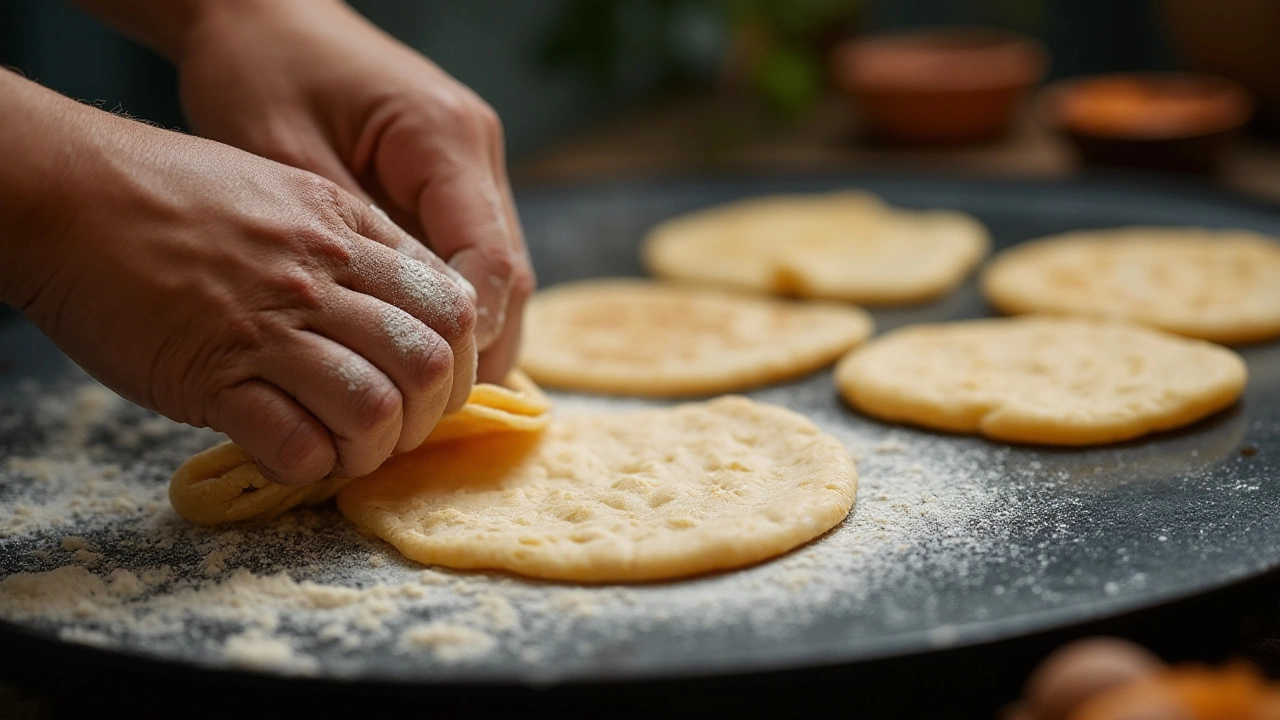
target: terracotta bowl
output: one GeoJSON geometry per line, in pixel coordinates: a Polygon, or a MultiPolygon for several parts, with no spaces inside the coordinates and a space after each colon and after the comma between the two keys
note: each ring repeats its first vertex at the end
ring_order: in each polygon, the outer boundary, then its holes
{"type": "Polygon", "coordinates": [[[854,38],[834,47],[830,61],[834,83],[852,97],[869,132],[878,140],[910,144],[937,144],[971,142],[994,138],[1008,129],[1020,101],[1031,87],[1041,80],[1047,67],[1047,52],[1039,41],[1021,34],[990,28],[950,27],[854,38]]]}
{"type": "Polygon", "coordinates": [[[1210,75],[1174,73],[1106,74],[1062,81],[1046,87],[1041,97],[1039,112],[1045,123],[1069,138],[1084,163],[1090,165],[1201,173],[1214,172],[1238,130],[1248,122],[1253,110],[1248,90],[1233,81],[1210,75]]]}

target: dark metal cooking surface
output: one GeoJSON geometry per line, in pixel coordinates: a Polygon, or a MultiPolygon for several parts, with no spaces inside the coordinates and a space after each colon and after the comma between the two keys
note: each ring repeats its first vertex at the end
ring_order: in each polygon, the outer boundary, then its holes
{"type": "MultiPolygon", "coordinates": [[[[1241,348],[1251,375],[1242,403],[1191,428],[1113,447],[1073,451],[1017,447],[884,425],[847,410],[838,402],[829,372],[748,394],[799,409],[842,438],[859,455],[862,484],[852,517],[830,535],[776,562],[723,576],[627,589],[588,589],[611,595],[577,621],[553,623],[503,639],[495,651],[472,662],[444,663],[428,654],[398,656],[379,644],[344,654],[326,645],[303,646],[318,662],[316,673],[369,680],[510,682],[673,676],[830,664],[920,653],[1080,622],[1195,594],[1259,575],[1280,565],[1280,534],[1273,529],[1280,498],[1280,341],[1241,348]],[[902,511],[902,503],[919,503],[923,519],[908,528],[875,514],[902,511]],[[613,635],[600,635],[610,623],[624,629],[613,635]],[[624,617],[609,616],[624,606],[634,608],[624,617]]],[[[701,206],[759,193],[865,187],[906,208],[949,207],[974,213],[988,225],[999,247],[1057,231],[1128,224],[1235,226],[1280,235],[1280,210],[1187,188],[1151,188],[1090,182],[1038,183],[983,182],[851,175],[800,179],[652,182],[530,189],[519,194],[520,210],[542,285],[598,275],[640,274],[636,251],[643,232],[656,221],[701,206]]],[[[65,392],[81,376],[28,325],[13,315],[0,315],[0,459],[30,452],[41,440],[27,421],[43,393],[65,392]]],[[[405,579],[419,570],[398,560],[377,568],[366,562],[373,544],[345,528],[335,511],[307,513],[313,526],[333,526],[308,547],[290,547],[277,529],[262,531],[261,546],[289,549],[280,567],[352,587],[405,579]]],[[[143,524],[81,518],[74,525],[0,537],[0,576],[58,566],[30,552],[74,531],[105,553],[146,529],[143,524]]],[[[211,441],[208,435],[176,429],[134,447],[102,450],[162,485],[165,467],[211,441]],[[128,464],[139,453],[153,460],[144,466],[128,464]]],[[[227,631],[205,628],[188,642],[156,643],[122,636],[107,645],[114,652],[217,668],[227,664],[209,650],[227,631]]],[[[924,307],[874,312],[879,331],[909,324],[989,315],[972,279],[953,295],[924,307]]],[[[567,588],[508,577],[458,574],[513,599],[515,607],[567,588]]],[[[181,538],[158,558],[198,577],[196,540],[181,538]]],[[[56,644],[56,627],[27,622],[0,625],[0,637],[35,633],[56,644]]],[[[156,562],[157,555],[121,551],[116,564],[130,568],[156,562]]],[[[146,414],[126,409],[118,421],[142,424],[146,414]]],[[[265,555],[247,555],[246,565],[271,570],[265,555]]],[[[0,485],[0,504],[13,501],[14,491],[0,485]]],[[[560,396],[563,405],[604,403],[560,396]]]]}

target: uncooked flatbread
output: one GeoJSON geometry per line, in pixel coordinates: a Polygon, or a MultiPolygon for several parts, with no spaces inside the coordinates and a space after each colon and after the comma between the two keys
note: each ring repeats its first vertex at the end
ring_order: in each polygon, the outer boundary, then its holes
{"type": "Polygon", "coordinates": [[[661,277],[759,292],[871,304],[902,304],[928,301],[953,290],[989,251],[990,243],[985,226],[967,214],[946,210],[918,211],[895,210],[869,193],[846,191],[820,195],[783,195],[749,199],[698,211],[663,222],[651,230],[643,245],[643,258],[650,271],[661,277]]]}
{"type": "Polygon", "coordinates": [[[1246,382],[1246,368],[1240,357],[1228,349],[1203,341],[1187,339],[1142,326],[1088,319],[1029,316],[908,327],[888,334],[847,355],[837,366],[834,377],[845,399],[856,408],[880,418],[954,432],[981,434],[996,440],[1054,445],[1088,445],[1115,442],[1186,425],[1234,403],[1246,382]]]}
{"type": "Polygon", "coordinates": [[[847,304],[804,303],[629,279],[611,279],[564,284],[538,293],[530,302],[520,366],[536,381],[548,387],[630,395],[670,397],[705,395],[736,391],[803,375],[829,364],[870,335],[873,325],[868,313],[847,304]]]}
{"type": "Polygon", "coordinates": [[[982,286],[989,301],[1005,313],[1045,312],[1108,317],[1152,325],[1187,336],[1227,343],[1249,342],[1280,336],[1280,240],[1248,231],[1181,228],[1133,227],[1108,230],[1072,232],[1022,244],[998,254],[983,273],[982,286]]]}
{"type": "MultiPolygon", "coordinates": [[[[354,479],[330,477],[308,486],[288,486],[270,482],[259,471],[251,455],[234,443],[227,442],[194,455],[183,464],[172,477],[169,490],[171,504],[180,515],[195,524],[214,525],[256,519],[270,519],[296,506],[317,504],[329,499],[354,479]]],[[[507,387],[484,384],[474,386],[465,405],[458,411],[442,417],[423,444],[430,445],[490,434],[535,432],[544,428],[549,420],[550,401],[528,378],[517,372],[507,378],[507,387]]]]}
{"type": "Polygon", "coordinates": [[[383,538],[412,560],[456,568],[501,569],[532,577],[587,582],[627,582],[667,579],[757,563],[786,552],[826,532],[842,520],[852,507],[857,479],[853,461],[839,441],[820,432],[808,419],[788,410],[731,396],[709,402],[631,412],[555,419],[541,435],[485,437],[423,448],[394,458],[338,495],[339,510],[363,531],[383,538]]]}

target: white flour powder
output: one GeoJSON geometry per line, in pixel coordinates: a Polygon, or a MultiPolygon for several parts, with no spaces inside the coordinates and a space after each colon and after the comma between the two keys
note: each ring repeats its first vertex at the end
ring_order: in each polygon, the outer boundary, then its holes
{"type": "MultiPolygon", "coordinates": [[[[845,522],[822,538],[772,562],[741,571],[679,582],[630,586],[585,587],[530,581],[499,574],[453,572],[414,565],[380,542],[360,537],[331,507],[294,512],[274,522],[219,530],[189,526],[170,509],[166,497],[168,475],[191,453],[216,442],[216,435],[168,423],[120,400],[92,382],[57,388],[24,387],[25,406],[39,406],[27,417],[0,421],[31,428],[0,468],[0,617],[81,643],[134,649],[177,660],[305,674],[447,676],[461,666],[480,671],[516,667],[525,678],[548,678],[608,665],[610,658],[649,654],[645,643],[709,652],[737,637],[779,648],[822,639],[818,619],[876,617],[875,627],[849,630],[885,636],[917,629],[919,608],[900,607],[894,592],[911,592],[926,602],[939,572],[963,579],[972,560],[999,552],[1000,496],[991,480],[1001,474],[1002,451],[980,441],[939,443],[929,434],[885,428],[841,411],[827,376],[802,385],[756,393],[755,398],[809,408],[815,422],[841,439],[857,459],[861,478],[855,509],[845,522]]],[[[649,403],[562,395],[555,412],[611,411],[649,403]]]]}

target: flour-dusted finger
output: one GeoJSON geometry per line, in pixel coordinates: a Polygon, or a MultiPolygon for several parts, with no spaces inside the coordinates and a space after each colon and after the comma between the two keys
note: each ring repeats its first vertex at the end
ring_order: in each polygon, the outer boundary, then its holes
{"type": "Polygon", "coordinates": [[[476,378],[477,360],[474,330],[476,319],[475,308],[465,289],[445,272],[412,257],[379,244],[366,242],[352,258],[348,273],[338,279],[353,290],[401,309],[442,337],[448,345],[452,358],[451,372],[452,380],[446,411],[456,410],[464,404],[476,378]]]}
{"type": "Polygon", "coordinates": [[[319,481],[331,472],[337,460],[337,453],[330,432],[315,416],[278,387],[255,378],[224,389],[215,396],[210,406],[208,425],[219,428],[256,460],[266,478],[285,485],[302,485],[319,481]]]}
{"type": "Polygon", "coordinates": [[[308,331],[296,331],[290,341],[292,351],[269,360],[264,378],[284,390],[318,419],[330,431],[337,456],[332,473],[341,477],[355,477],[371,472],[390,456],[400,438],[403,413],[402,397],[394,382],[368,360],[355,351],[319,334],[308,331]]]}
{"type": "Polygon", "coordinates": [[[420,445],[442,416],[450,400],[455,380],[453,353],[451,346],[439,333],[406,311],[376,298],[345,289],[333,307],[313,319],[313,329],[360,354],[393,382],[398,389],[403,402],[401,431],[395,446],[396,451],[408,451],[420,445]]]}

